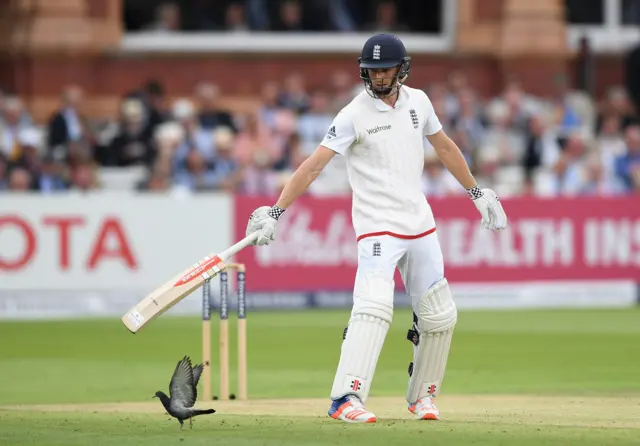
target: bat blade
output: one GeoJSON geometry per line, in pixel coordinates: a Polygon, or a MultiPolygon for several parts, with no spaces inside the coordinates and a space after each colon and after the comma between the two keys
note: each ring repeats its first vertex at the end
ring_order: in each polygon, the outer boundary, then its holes
{"type": "Polygon", "coordinates": [[[198,263],[185,270],[150,293],[122,317],[122,322],[130,332],[136,333],[146,325],[178,303],[202,285],[206,279],[214,277],[227,266],[219,257],[215,256],[206,257],[198,263]]]}
{"type": "Polygon", "coordinates": [[[199,262],[186,269],[147,295],[135,306],[128,311],[121,319],[123,323],[131,333],[136,333],[149,323],[175,305],[201,286],[205,280],[215,277],[218,273],[226,268],[225,261],[255,241],[260,233],[256,232],[244,238],[218,255],[207,256],[199,262]]]}

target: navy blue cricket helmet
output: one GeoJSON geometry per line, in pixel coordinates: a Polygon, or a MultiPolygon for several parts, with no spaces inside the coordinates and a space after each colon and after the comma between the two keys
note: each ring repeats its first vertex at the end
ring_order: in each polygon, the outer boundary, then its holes
{"type": "Polygon", "coordinates": [[[376,98],[393,94],[399,90],[408,77],[411,65],[411,59],[407,54],[406,48],[402,42],[397,36],[390,34],[382,33],[369,38],[364,45],[360,56],[358,60],[360,68],[360,77],[364,81],[367,92],[372,96],[376,98]],[[391,86],[383,88],[374,88],[368,69],[392,68],[393,67],[400,67],[391,86]]]}

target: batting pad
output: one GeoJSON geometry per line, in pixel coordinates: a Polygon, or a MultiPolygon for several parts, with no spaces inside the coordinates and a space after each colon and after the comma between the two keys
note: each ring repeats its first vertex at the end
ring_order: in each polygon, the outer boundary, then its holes
{"type": "Polygon", "coordinates": [[[438,396],[444,375],[454,329],[457,319],[457,309],[454,302],[446,279],[442,279],[433,286],[429,290],[420,300],[414,324],[414,329],[418,334],[417,343],[414,347],[414,357],[413,368],[408,385],[406,396],[407,401],[410,405],[427,396],[438,396]]]}
{"type": "Polygon", "coordinates": [[[374,316],[363,314],[356,314],[351,318],[341,350],[341,356],[331,392],[331,399],[338,399],[347,394],[357,395],[363,403],[366,401],[379,356],[389,328],[389,322],[374,316]]]}

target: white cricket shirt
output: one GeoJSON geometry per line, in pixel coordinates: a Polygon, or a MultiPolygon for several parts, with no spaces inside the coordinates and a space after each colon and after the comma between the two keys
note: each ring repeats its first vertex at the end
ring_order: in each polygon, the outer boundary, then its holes
{"type": "Polygon", "coordinates": [[[421,90],[402,86],[396,106],[392,107],[380,100],[373,98],[364,90],[339,112],[320,144],[346,157],[348,178],[352,191],[352,220],[358,240],[370,236],[386,234],[403,238],[413,238],[420,237],[434,230],[435,223],[432,211],[421,189],[421,177],[424,165],[425,136],[434,134],[441,130],[442,126],[426,93],[421,90]]]}

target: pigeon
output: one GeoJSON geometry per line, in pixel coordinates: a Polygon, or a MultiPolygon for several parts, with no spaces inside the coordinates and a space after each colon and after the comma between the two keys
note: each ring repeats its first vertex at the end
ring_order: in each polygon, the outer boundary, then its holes
{"type": "Polygon", "coordinates": [[[170,393],[170,397],[161,391],[157,391],[153,397],[159,398],[169,415],[177,419],[182,429],[185,420],[189,420],[190,426],[192,429],[192,418],[199,415],[216,413],[215,409],[206,409],[202,410],[193,408],[197,398],[197,385],[203,370],[203,364],[198,364],[193,368],[190,357],[186,356],[178,362],[169,386],[170,393]]]}

